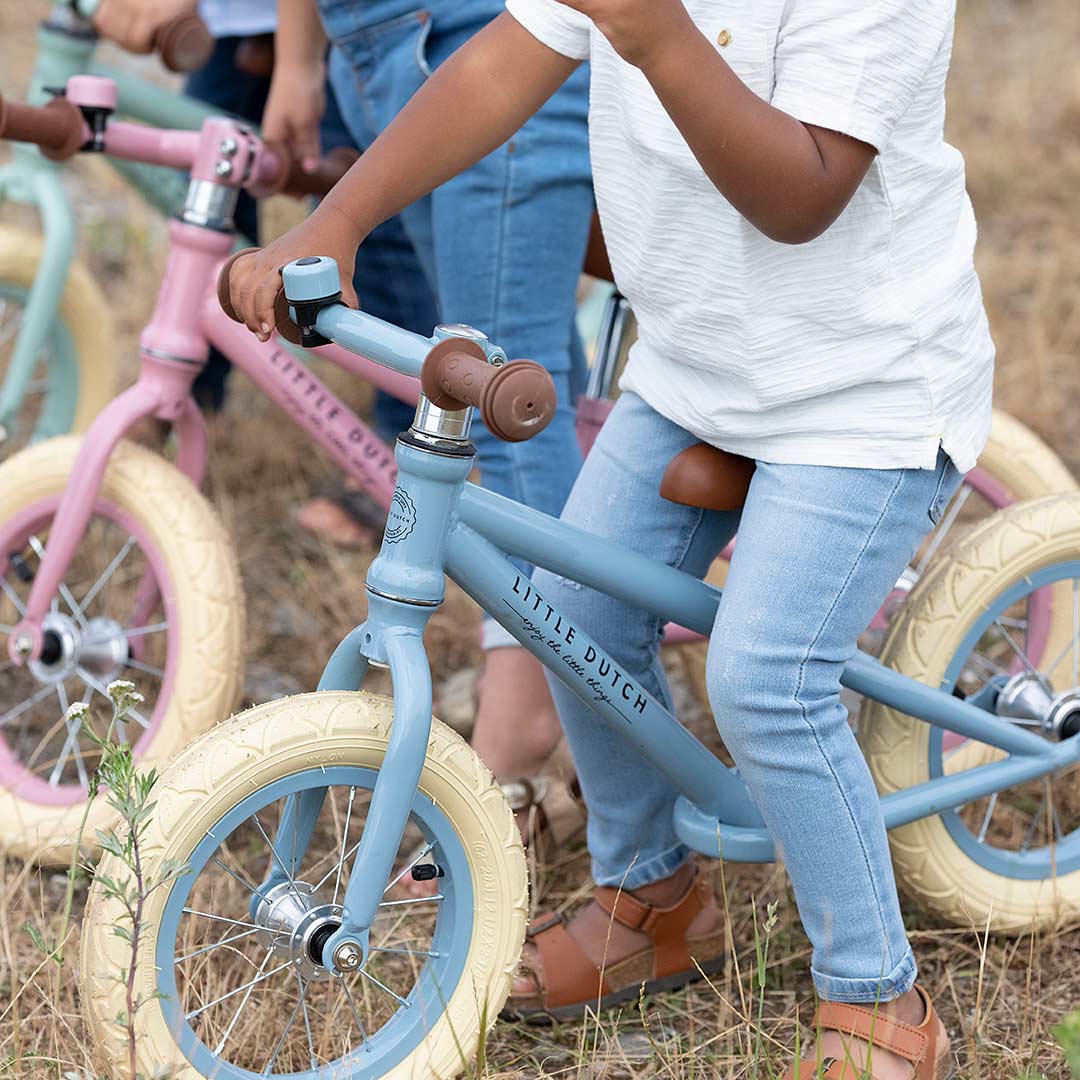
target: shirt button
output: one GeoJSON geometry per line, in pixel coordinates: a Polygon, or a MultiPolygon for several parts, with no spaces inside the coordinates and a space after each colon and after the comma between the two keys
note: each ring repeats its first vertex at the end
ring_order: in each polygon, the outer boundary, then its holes
{"type": "Polygon", "coordinates": [[[717,44],[721,47],[726,47],[731,44],[733,37],[732,33],[726,28],[721,30],[717,36],[717,44]]]}

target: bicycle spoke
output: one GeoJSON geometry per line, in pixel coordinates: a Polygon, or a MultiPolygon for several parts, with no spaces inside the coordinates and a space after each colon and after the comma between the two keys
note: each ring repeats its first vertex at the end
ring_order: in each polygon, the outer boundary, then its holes
{"type": "MultiPolygon", "coordinates": [[[[76,620],[84,630],[88,626],[83,612],[65,582],[59,582],[58,591],[71,610],[76,620]]],[[[45,557],[45,549],[36,535],[31,535],[28,540],[29,545],[38,557],[39,562],[43,562],[45,557]]]]}
{"type": "Polygon", "coordinates": [[[417,956],[428,958],[438,958],[441,954],[435,951],[425,950],[418,950],[401,947],[383,947],[369,946],[369,952],[395,954],[417,956]]]}
{"type": "Polygon", "coordinates": [[[390,989],[374,976],[367,972],[364,968],[360,968],[359,973],[377,987],[396,1000],[401,1005],[406,1008],[410,1007],[410,1003],[390,989]]]}
{"type": "Polygon", "coordinates": [[[84,596],[80,606],[85,611],[104,585],[109,581],[134,546],[136,541],[134,537],[129,537],[121,549],[84,596]]]}
{"type": "Polygon", "coordinates": [[[196,910],[185,906],[182,910],[183,913],[201,917],[211,920],[249,928],[252,930],[261,929],[252,923],[228,918],[196,910]]]}
{"type": "Polygon", "coordinates": [[[167,621],[144,627],[140,627],[124,630],[125,635],[128,639],[166,631],[169,625],[167,621]]]}
{"type": "Polygon", "coordinates": [[[1049,790],[1048,783],[1044,789],[1043,796],[1036,811],[1032,817],[1031,823],[1020,847],[1021,854],[1027,851],[1033,838],[1046,804],[1047,797],[1049,790]]]}
{"type": "Polygon", "coordinates": [[[229,1023],[214,1053],[219,1055],[248,1001],[255,986],[289,965],[287,962],[270,972],[263,972],[273,953],[273,949],[269,948],[257,971],[256,977],[248,983],[229,992],[215,1000],[203,1006],[193,1013],[187,1014],[185,1018],[189,1021],[202,1012],[242,992],[246,991],[245,995],[229,1023]]]}
{"type": "Polygon", "coordinates": [[[998,792],[994,792],[991,796],[986,814],[983,821],[982,826],[978,835],[977,842],[981,844],[985,842],[985,839],[992,816],[998,800],[998,792]]]}
{"type": "MultiPolygon", "coordinates": [[[[81,756],[78,751],[78,735],[81,728],[82,721],[80,717],[75,717],[67,720],[67,737],[49,778],[49,784],[53,787],[57,786],[68,758],[74,749],[76,765],[80,775],[80,781],[86,786],[87,782],[85,769],[82,765],[81,756]]],[[[62,682],[54,685],[61,707],[61,716],[66,718],[69,706],[66,692],[62,682]]]]}
{"type": "Polygon", "coordinates": [[[0,717],[0,728],[38,704],[54,692],[52,684],[48,684],[29,698],[24,700],[20,705],[14,707],[0,717]]]}
{"type": "Polygon", "coordinates": [[[269,847],[272,859],[276,861],[284,874],[293,893],[298,899],[302,901],[302,897],[292,876],[279,856],[273,843],[258,819],[257,814],[253,814],[252,818],[258,830],[269,847]]]}
{"type": "Polygon", "coordinates": [[[386,887],[383,892],[383,896],[388,892],[404,878],[420,861],[433,850],[434,844],[427,844],[414,858],[386,887]]]}
{"type": "Polygon", "coordinates": [[[1021,661],[1028,673],[1033,676],[1044,688],[1048,693],[1053,694],[1052,689],[1043,674],[1037,670],[1017,643],[1002,623],[1000,617],[994,620],[994,624],[1021,661]]]}
{"type": "Polygon", "coordinates": [[[163,679],[165,675],[165,671],[157,667],[129,657],[124,662],[124,666],[163,679]]]}
{"type": "MultiPolygon", "coordinates": [[[[26,607],[16,593],[7,582],[5,578],[0,577],[0,588],[5,594],[22,617],[27,616],[28,612],[26,607]]],[[[8,627],[6,632],[11,633],[15,627],[8,627]]]]}
{"type": "MultiPolygon", "coordinates": [[[[314,1070],[317,1068],[317,1061],[313,1041],[309,1016],[306,1001],[306,997],[302,993],[301,1000],[305,1027],[309,1050],[309,1058],[311,1069],[314,1070]]],[[[299,973],[294,968],[294,973],[301,991],[304,991],[304,983],[299,973]]]]}
{"type": "Polygon", "coordinates": [[[223,939],[209,946],[202,947],[175,960],[174,965],[180,964],[188,960],[212,951],[241,939],[248,937],[259,929],[258,927],[253,927],[234,935],[223,939]]]}
{"type": "Polygon", "coordinates": [[[344,978],[340,978],[340,983],[345,993],[355,1023],[360,1033],[363,1046],[366,1052],[369,1052],[368,1039],[364,1026],[361,1020],[352,994],[344,978]]]}
{"type": "MultiPolygon", "coordinates": [[[[76,670],[79,677],[101,695],[112,700],[107,687],[82,667],[77,665],[76,670]]],[[[149,721],[137,710],[130,708],[127,714],[145,729],[149,727],[149,721]]],[[[119,723],[117,731],[121,730],[119,723]]],[[[122,741],[128,740],[122,736],[122,741]]]]}
{"type": "Polygon", "coordinates": [[[344,826],[342,833],[341,848],[341,855],[338,862],[333,895],[331,903],[336,905],[339,892],[342,870],[345,858],[345,850],[356,788],[353,784],[350,788],[350,794],[344,826]]]}
{"type": "Polygon", "coordinates": [[[969,485],[964,484],[958,492],[943,519],[933,533],[929,546],[916,567],[916,573],[921,577],[925,569],[938,551],[973,491],[969,485]]]}
{"type": "Polygon", "coordinates": [[[445,897],[443,894],[439,893],[429,897],[425,897],[388,901],[384,901],[379,904],[379,908],[384,908],[418,904],[425,903],[434,903],[442,901],[445,897]]]}
{"type": "Polygon", "coordinates": [[[275,1046],[268,1061],[263,1070],[263,1075],[269,1076],[274,1062],[277,1058],[291,1028],[305,1001],[308,985],[302,985],[300,997],[275,1046]]]}
{"type": "Polygon", "coordinates": [[[218,856],[212,855],[210,859],[224,870],[253,894],[257,896],[261,899],[268,902],[266,897],[257,887],[253,885],[243,875],[227,866],[218,856]]]}

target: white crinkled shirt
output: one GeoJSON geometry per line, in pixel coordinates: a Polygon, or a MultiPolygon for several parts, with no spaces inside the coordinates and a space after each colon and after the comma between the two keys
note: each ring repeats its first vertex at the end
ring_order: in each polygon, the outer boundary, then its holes
{"type": "Polygon", "coordinates": [[[637,312],[639,335],[621,382],[663,415],[718,447],[764,461],[878,468],[933,467],[941,445],[962,472],[972,468],[989,432],[994,352],[973,260],[976,230],[960,153],[944,142],[945,86],[951,52],[956,0],[684,0],[694,22],[751,90],[797,119],[861,139],[880,151],[863,183],[837,222],[819,238],[800,247],[771,242],[740,215],[711,183],[641,72],[621,59],[585,16],[553,0],[507,0],[507,9],[541,42],[569,57],[591,60],[590,138],[597,201],[616,279],[637,312]]]}

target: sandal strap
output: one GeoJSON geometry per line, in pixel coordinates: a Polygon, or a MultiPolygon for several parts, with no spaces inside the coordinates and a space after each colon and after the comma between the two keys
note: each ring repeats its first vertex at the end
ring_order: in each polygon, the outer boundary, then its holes
{"type": "Polygon", "coordinates": [[[597,1000],[612,993],[607,981],[568,931],[562,915],[550,912],[539,915],[529,926],[525,937],[537,948],[543,980],[539,988],[543,996],[545,1008],[552,1009],[597,1000]]]}
{"type": "Polygon", "coordinates": [[[693,965],[687,938],[687,930],[693,921],[707,906],[709,885],[695,865],[693,875],[682,897],[675,903],[666,907],[651,905],[638,899],[630,893],[608,886],[596,887],[593,900],[615,921],[633,930],[646,933],[652,941],[654,953],[654,979],[689,970],[693,965]]]}
{"type": "Polygon", "coordinates": [[[881,1013],[880,1009],[839,1002],[820,1001],[815,1021],[816,1028],[834,1030],[886,1049],[911,1062],[921,1080],[928,1064],[932,1067],[933,1059],[930,1053],[936,1040],[936,1015],[929,997],[921,987],[915,987],[923,1000],[926,1011],[925,1020],[917,1027],[902,1022],[881,1013]]]}

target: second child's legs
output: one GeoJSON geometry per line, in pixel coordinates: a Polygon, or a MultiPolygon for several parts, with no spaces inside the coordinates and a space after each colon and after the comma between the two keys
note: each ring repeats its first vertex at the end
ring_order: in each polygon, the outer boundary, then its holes
{"type": "MultiPolygon", "coordinates": [[[[479,327],[514,357],[527,357],[547,366],[557,386],[559,409],[547,429],[532,441],[514,446],[495,440],[477,420],[473,428],[484,486],[557,516],[581,466],[572,405],[584,376],[584,357],[574,324],[576,291],[593,209],[586,126],[588,75],[584,68],[575,74],[508,144],[400,215],[423,270],[436,293],[442,320],[479,327]]],[[[392,120],[433,69],[503,9],[499,0],[444,0],[428,6],[429,18],[421,19],[396,0],[383,0],[361,9],[322,4],[325,26],[335,43],[330,68],[346,121],[359,145],[368,145],[392,120]]],[[[490,621],[485,628],[486,661],[480,691],[473,745],[501,781],[529,775],[539,768],[562,736],[540,666],[490,621]]]]}
{"type": "MultiPolygon", "coordinates": [[[[876,792],[839,700],[839,675],[859,636],[959,481],[946,456],[940,455],[937,470],[864,470],[759,463],[739,526],[738,542],[711,642],[708,669],[711,701],[720,732],[761,810],[789,869],[802,919],[814,947],[813,975],[820,996],[831,1000],[870,1003],[903,998],[915,980],[916,966],[904,931],[876,792]]],[[[700,573],[725,538],[712,515],[667,503],[657,494],[663,468],[689,437],[635,398],[623,396],[601,435],[563,514],[565,519],[700,573]]],[[[589,839],[596,882],[638,889],[671,875],[687,858],[671,827],[670,812],[677,790],[561,685],[552,686],[589,807],[589,839]]],[[[661,685],[650,624],[624,606],[548,574],[536,575],[537,589],[654,691],[661,685]]],[[[571,924],[571,935],[595,933],[595,921],[571,924]]]]}

